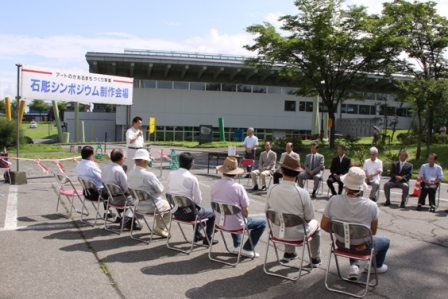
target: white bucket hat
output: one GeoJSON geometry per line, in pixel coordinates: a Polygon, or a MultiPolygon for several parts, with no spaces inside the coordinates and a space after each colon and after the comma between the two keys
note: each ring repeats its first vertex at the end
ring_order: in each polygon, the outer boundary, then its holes
{"type": "Polygon", "coordinates": [[[345,186],[351,190],[364,190],[368,188],[368,186],[365,181],[366,176],[365,175],[365,171],[358,167],[351,167],[346,175],[342,176],[341,175],[341,180],[344,184],[344,186],[345,186]]]}
{"type": "Polygon", "coordinates": [[[150,161],[149,152],[147,150],[143,149],[138,149],[135,153],[135,157],[134,155],[133,160],[142,159],[140,160],[150,161]]]}

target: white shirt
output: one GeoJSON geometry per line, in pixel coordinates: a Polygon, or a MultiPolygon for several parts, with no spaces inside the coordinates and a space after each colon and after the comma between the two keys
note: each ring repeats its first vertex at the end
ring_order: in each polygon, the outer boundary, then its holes
{"type": "MultiPolygon", "coordinates": [[[[163,208],[164,204],[164,200],[160,197],[164,190],[164,187],[153,173],[142,167],[137,166],[127,174],[127,181],[129,188],[137,190],[143,190],[148,192],[154,200],[155,203],[159,209],[163,208]]],[[[144,201],[140,201],[137,206],[138,210],[141,212],[147,212],[155,210],[151,199],[144,201]]]]}
{"type": "MultiPolygon", "coordinates": [[[[373,162],[370,158],[364,161],[363,171],[364,170],[365,171],[370,175],[377,172],[378,171],[382,172],[383,170],[382,161],[377,158],[373,162]]],[[[374,176],[373,175],[372,180],[380,180],[380,174],[378,174],[374,176]]]]}
{"type": "Polygon", "coordinates": [[[127,176],[122,167],[118,164],[114,162],[111,162],[103,168],[102,175],[102,181],[108,183],[112,183],[118,185],[123,191],[124,192],[128,192],[127,176]]]}
{"type": "Polygon", "coordinates": [[[191,174],[189,170],[181,168],[179,170],[173,171],[169,174],[167,182],[169,191],[172,195],[185,196],[190,198],[195,204],[200,205],[202,200],[202,197],[197,178],[191,174]]]}
{"type": "Polygon", "coordinates": [[[244,145],[249,149],[253,148],[253,147],[258,145],[258,138],[254,135],[250,136],[246,136],[244,140],[244,145]]]}
{"type": "Polygon", "coordinates": [[[138,137],[132,144],[130,141],[130,140],[136,137],[136,135],[142,130],[138,130],[133,127],[130,127],[126,132],[126,145],[127,147],[131,147],[140,148],[144,146],[144,140],[143,135],[138,137]]]}
{"type": "Polygon", "coordinates": [[[93,182],[98,189],[102,188],[103,187],[102,182],[102,175],[101,170],[97,164],[91,160],[83,159],[82,161],[77,164],[75,169],[77,176],[82,178],[83,179],[87,179],[93,182]]]}

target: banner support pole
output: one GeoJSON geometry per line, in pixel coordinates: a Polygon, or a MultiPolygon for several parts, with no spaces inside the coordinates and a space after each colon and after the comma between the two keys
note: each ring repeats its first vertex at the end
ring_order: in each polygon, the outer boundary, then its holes
{"type": "Polygon", "coordinates": [[[16,162],[17,171],[19,171],[19,155],[20,135],[20,125],[19,120],[20,114],[19,110],[20,104],[20,70],[22,66],[22,64],[18,63],[16,64],[17,68],[17,94],[16,98],[17,102],[17,127],[16,146],[16,153],[17,157],[16,162]]]}

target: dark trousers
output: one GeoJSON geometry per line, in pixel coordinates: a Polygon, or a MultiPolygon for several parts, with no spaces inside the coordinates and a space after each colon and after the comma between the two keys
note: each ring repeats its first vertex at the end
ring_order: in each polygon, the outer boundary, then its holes
{"type": "Polygon", "coordinates": [[[435,206],[437,204],[435,203],[436,193],[438,185],[430,185],[434,187],[431,187],[427,185],[423,182],[421,182],[421,192],[419,198],[418,204],[421,205],[425,205],[426,196],[428,195],[429,197],[429,203],[431,206],[435,206]]]}
{"type": "MultiPolygon", "coordinates": [[[[245,159],[255,159],[255,154],[253,149],[251,153],[245,152],[245,159]]],[[[252,167],[250,166],[247,167],[247,172],[251,172],[252,167]]]]}
{"type": "MultiPolygon", "coordinates": [[[[205,208],[197,206],[196,207],[198,210],[198,214],[201,219],[206,218],[208,218],[208,221],[204,222],[206,223],[206,234],[210,239],[212,235],[214,230],[214,226],[215,216],[213,210],[210,208],[205,208]]],[[[179,209],[174,213],[175,217],[181,220],[183,220],[190,221],[195,220],[195,215],[194,213],[190,208],[188,213],[184,212],[187,209],[179,209]]],[[[197,237],[202,236],[201,231],[202,229],[201,224],[198,224],[196,228],[195,236],[197,237]]]]}
{"type": "Polygon", "coordinates": [[[342,194],[343,188],[343,184],[340,180],[336,180],[332,175],[330,175],[327,181],[327,184],[329,188],[331,191],[332,195],[336,195],[336,192],[333,184],[337,182],[339,186],[338,190],[338,194],[342,194]]]}

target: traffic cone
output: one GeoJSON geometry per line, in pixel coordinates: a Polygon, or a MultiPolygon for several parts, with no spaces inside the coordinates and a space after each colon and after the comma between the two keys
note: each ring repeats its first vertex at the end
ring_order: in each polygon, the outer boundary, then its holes
{"type": "Polygon", "coordinates": [[[418,197],[420,195],[421,185],[420,186],[421,179],[422,178],[418,177],[414,188],[413,194],[412,194],[409,196],[418,197]]]}

